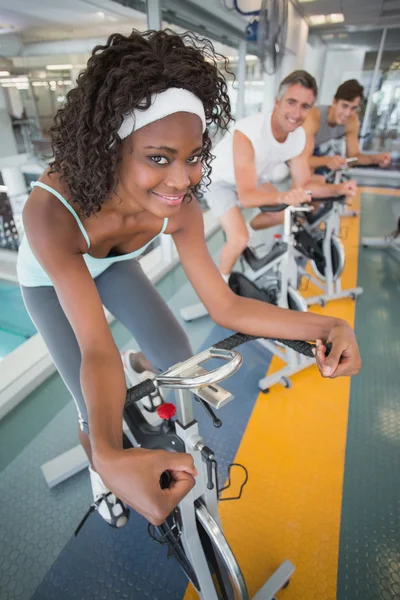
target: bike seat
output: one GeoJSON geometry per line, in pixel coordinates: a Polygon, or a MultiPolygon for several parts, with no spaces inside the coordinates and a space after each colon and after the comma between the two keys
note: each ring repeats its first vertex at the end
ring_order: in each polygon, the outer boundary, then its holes
{"type": "Polygon", "coordinates": [[[280,243],[274,245],[268,254],[263,257],[257,257],[251,248],[247,247],[242,254],[243,257],[252,270],[256,272],[266,265],[285,253],[287,249],[287,243],[280,243]]]}

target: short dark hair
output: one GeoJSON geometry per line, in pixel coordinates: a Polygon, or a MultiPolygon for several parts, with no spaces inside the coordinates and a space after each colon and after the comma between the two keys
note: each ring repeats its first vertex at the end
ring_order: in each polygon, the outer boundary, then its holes
{"type": "Polygon", "coordinates": [[[355,98],[360,97],[362,102],[364,99],[364,88],[356,79],[352,79],[346,81],[339,86],[334,97],[335,100],[340,100],[353,101],[355,98]]]}
{"type": "Polygon", "coordinates": [[[291,86],[296,84],[300,85],[305,88],[313,91],[315,98],[317,98],[318,93],[318,89],[316,81],[314,77],[305,70],[296,70],[287,76],[280,84],[277,96],[280,100],[286,90],[291,86]]]}

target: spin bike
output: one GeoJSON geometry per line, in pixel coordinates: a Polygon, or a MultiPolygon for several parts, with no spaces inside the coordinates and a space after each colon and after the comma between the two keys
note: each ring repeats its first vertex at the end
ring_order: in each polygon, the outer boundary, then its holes
{"type": "MultiPolygon", "coordinates": [[[[262,212],[279,212],[284,211],[284,226],[283,235],[274,235],[275,242],[270,251],[261,256],[256,250],[249,247],[245,249],[240,258],[241,271],[232,272],[228,283],[232,290],[238,295],[270,303],[280,307],[304,312],[307,311],[307,304],[303,297],[297,290],[299,282],[298,266],[295,259],[294,250],[293,222],[296,215],[312,211],[308,205],[294,207],[284,204],[278,205],[262,206],[262,212]]],[[[279,358],[284,362],[284,366],[276,372],[259,380],[259,388],[264,392],[268,392],[272,386],[278,383],[289,389],[292,385],[290,377],[313,364],[311,360],[278,343],[267,340],[261,339],[257,341],[271,353],[279,358]]],[[[187,322],[206,315],[207,311],[203,304],[197,304],[181,309],[181,316],[187,322]]]]}
{"type": "MultiPolygon", "coordinates": [[[[346,167],[342,168],[337,171],[330,170],[324,175],[327,183],[337,184],[342,182],[346,180],[350,180],[351,176],[347,173],[352,167],[357,166],[358,158],[356,157],[346,158],[346,167]]],[[[360,210],[348,210],[345,202],[340,205],[340,217],[355,217],[360,214],[360,210]]]]}
{"type": "MultiPolygon", "coordinates": [[[[221,490],[219,481],[217,463],[213,450],[206,446],[199,432],[198,424],[194,417],[192,400],[198,401],[206,410],[217,428],[222,424],[213,411],[222,407],[233,399],[232,395],[217,384],[236,372],[241,367],[242,357],[233,349],[241,344],[256,337],[239,334],[235,334],[193,357],[172,367],[160,375],[142,382],[128,390],[124,413],[124,432],[133,446],[191,453],[198,473],[194,487],[161,525],[157,527],[149,525],[148,530],[152,538],[168,547],[169,555],[173,555],[202,600],[250,600],[242,572],[223,532],[218,512],[218,503],[221,490]],[[174,405],[163,403],[157,410],[162,419],[159,425],[150,425],[137,404],[140,399],[157,391],[159,387],[176,389],[176,420],[172,419],[175,409],[174,405]],[[201,366],[212,357],[224,361],[223,365],[209,372],[201,366]]],[[[276,594],[287,586],[295,568],[289,560],[285,560],[256,594],[253,600],[276,600],[276,594]]],[[[295,351],[301,352],[311,359],[313,346],[305,342],[281,341],[295,351]]],[[[170,472],[164,472],[160,479],[160,487],[167,488],[171,481],[170,472]]],[[[247,470],[240,464],[246,475],[242,488],[247,481],[247,470]]]]}
{"type": "Polygon", "coordinates": [[[341,207],[345,206],[346,196],[337,197],[325,198],[316,200],[320,205],[316,211],[301,220],[297,219],[294,228],[295,246],[298,253],[309,260],[315,277],[308,273],[303,267],[299,265],[299,272],[323,292],[321,294],[307,298],[306,302],[308,306],[315,304],[323,306],[329,301],[350,297],[355,300],[363,291],[362,287],[358,287],[342,290],[341,285],[341,277],[345,264],[345,255],[343,245],[339,237],[340,229],[341,207]]]}
{"type": "Polygon", "coordinates": [[[379,249],[386,249],[388,248],[400,252],[400,217],[397,223],[397,229],[389,235],[384,237],[362,237],[362,246],[365,248],[369,247],[379,249]]]}

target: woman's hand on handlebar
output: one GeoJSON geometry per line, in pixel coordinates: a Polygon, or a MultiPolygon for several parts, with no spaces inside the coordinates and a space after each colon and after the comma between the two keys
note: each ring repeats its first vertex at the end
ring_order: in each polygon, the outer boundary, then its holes
{"type": "Polygon", "coordinates": [[[107,487],[119,498],[143,516],[154,525],[160,525],[177,505],[195,485],[196,472],[191,454],[169,452],[162,450],[149,450],[141,448],[133,448],[125,450],[112,449],[94,458],[94,466],[107,487]],[[172,477],[172,481],[168,489],[160,489],[160,476],[165,471],[169,471],[172,477]]]}
{"type": "Polygon", "coordinates": [[[347,167],[347,163],[346,158],[343,157],[339,155],[337,155],[328,157],[327,156],[326,165],[330,170],[335,171],[342,169],[344,169],[347,167]]]}
{"type": "Polygon", "coordinates": [[[354,180],[350,180],[345,182],[336,185],[337,195],[340,196],[353,197],[356,195],[357,191],[357,185],[355,181],[354,180]]]}
{"type": "Polygon", "coordinates": [[[352,376],[358,374],[361,367],[361,359],[356,338],[354,333],[350,326],[344,321],[341,321],[333,327],[324,343],[320,340],[317,340],[315,355],[317,365],[323,377],[335,378],[341,376],[352,376]],[[325,344],[331,344],[331,349],[328,356],[326,356],[326,348],[325,344]]]}
{"type": "Polygon", "coordinates": [[[299,206],[307,202],[311,202],[312,198],[311,194],[307,193],[303,188],[295,188],[286,192],[282,192],[279,198],[279,203],[285,204],[293,206],[299,206]]]}

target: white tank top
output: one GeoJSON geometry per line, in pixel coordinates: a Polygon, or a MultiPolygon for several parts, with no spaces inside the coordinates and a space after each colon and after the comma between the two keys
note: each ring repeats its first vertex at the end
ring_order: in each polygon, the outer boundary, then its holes
{"type": "Polygon", "coordinates": [[[211,152],[216,156],[212,164],[211,185],[220,181],[236,187],[234,171],[233,146],[233,131],[240,131],[251,141],[254,150],[256,169],[258,177],[258,184],[268,181],[273,181],[276,168],[281,165],[301,154],[306,144],[306,134],[303,127],[299,127],[293,132],[289,133],[285,141],[281,143],[276,140],[271,130],[271,121],[272,111],[266,115],[262,113],[257,113],[240,120],[235,125],[231,131],[226,133],[224,137],[211,152]]]}

